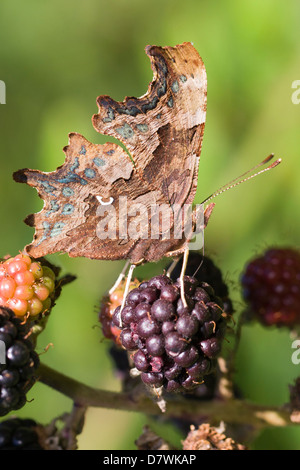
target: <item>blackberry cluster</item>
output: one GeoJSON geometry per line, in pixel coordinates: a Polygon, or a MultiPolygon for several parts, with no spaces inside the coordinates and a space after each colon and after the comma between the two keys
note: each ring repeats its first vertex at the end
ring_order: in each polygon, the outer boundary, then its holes
{"type": "Polygon", "coordinates": [[[36,381],[35,373],[39,364],[39,357],[35,351],[32,343],[27,336],[29,332],[29,325],[22,322],[22,320],[14,315],[13,311],[5,307],[0,307],[0,344],[1,348],[0,377],[0,416],[4,416],[11,411],[23,407],[26,402],[26,394],[36,381]]]}
{"type": "MultiPolygon", "coordinates": [[[[227,284],[224,282],[221,270],[216,265],[212,259],[196,251],[191,251],[188,258],[188,262],[185,273],[186,275],[194,277],[200,282],[205,282],[212,286],[216,295],[222,299],[224,310],[229,316],[234,313],[232,302],[229,296],[229,292],[227,284]]],[[[171,274],[171,279],[176,280],[180,276],[182,265],[182,259],[179,260],[171,274]]]]}
{"type": "Polygon", "coordinates": [[[203,377],[213,372],[215,367],[215,359],[219,353],[226,328],[222,300],[215,296],[214,291],[211,286],[206,283],[200,283],[194,278],[185,275],[185,296],[188,307],[184,306],[180,296],[180,288],[179,281],[173,281],[165,275],[160,275],[141,283],[139,287],[132,290],[127,296],[125,305],[120,315],[120,306],[116,309],[113,315],[113,322],[117,327],[122,329],[120,336],[122,346],[129,351],[134,351],[132,358],[135,368],[141,372],[141,379],[147,385],[157,387],[163,386],[169,392],[180,392],[192,390],[202,382],[203,377]]]}
{"type": "Polygon", "coordinates": [[[31,419],[27,419],[13,418],[4,421],[0,423],[0,450],[45,450],[40,444],[38,434],[36,431],[37,423],[31,419]]]}
{"type": "Polygon", "coordinates": [[[0,305],[10,308],[18,317],[35,317],[41,313],[45,312],[51,308],[55,287],[55,274],[49,265],[44,265],[39,261],[35,260],[24,254],[21,253],[16,256],[6,259],[0,263],[0,305]]]}
{"type": "Polygon", "coordinates": [[[243,292],[243,296],[248,305],[251,312],[265,325],[288,326],[293,326],[300,323],[300,253],[294,249],[286,248],[273,248],[268,250],[262,255],[250,261],[246,267],[243,275],[241,281],[243,292]]]}

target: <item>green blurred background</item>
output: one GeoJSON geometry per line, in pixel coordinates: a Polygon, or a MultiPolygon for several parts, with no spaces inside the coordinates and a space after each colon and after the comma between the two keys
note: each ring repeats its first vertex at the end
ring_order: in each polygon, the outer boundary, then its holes
{"type": "MultiPolygon", "coordinates": [[[[270,245],[298,245],[300,231],[299,210],[299,141],[300,107],[291,102],[292,82],[300,78],[300,40],[299,35],[300,5],[298,1],[260,0],[205,0],[92,0],[80,1],[0,0],[0,77],[7,85],[7,103],[0,106],[0,169],[1,253],[14,255],[32,240],[33,230],[23,223],[24,216],[41,209],[42,203],[32,188],[14,183],[11,173],[23,167],[52,171],[65,160],[62,149],[68,142],[68,132],[79,132],[96,144],[107,141],[92,128],[91,117],[97,111],[96,96],[106,93],[116,99],[144,94],[152,77],[150,63],[143,50],[147,44],[172,45],[191,40],[204,60],[208,77],[208,100],[207,121],[200,165],[197,203],[272,152],[284,160],[279,167],[218,197],[216,207],[206,232],[205,249],[222,269],[238,311],[242,308],[239,277],[247,261],[270,245]]],[[[50,255],[49,260],[78,276],[76,281],[65,289],[37,346],[40,353],[50,342],[54,345],[40,358],[47,364],[90,385],[110,390],[119,390],[107,352],[108,342],[101,339],[101,331],[97,325],[97,309],[102,294],[110,287],[124,263],[70,258],[66,255],[50,255]]],[[[256,324],[244,328],[237,363],[236,380],[245,397],[258,403],[280,405],[288,400],[288,386],[299,374],[299,367],[291,363],[291,341],[288,331],[264,328],[256,324]]],[[[141,414],[95,409],[88,410],[85,428],[79,439],[80,449],[135,449],[134,443],[148,419],[141,414]]],[[[70,400],[38,382],[28,394],[29,403],[17,414],[33,417],[43,423],[72,408],[70,400]]],[[[252,446],[256,449],[300,449],[300,429],[269,429],[260,434],[252,446]]],[[[164,262],[138,268],[137,274],[148,276],[161,272],[164,262]]]]}

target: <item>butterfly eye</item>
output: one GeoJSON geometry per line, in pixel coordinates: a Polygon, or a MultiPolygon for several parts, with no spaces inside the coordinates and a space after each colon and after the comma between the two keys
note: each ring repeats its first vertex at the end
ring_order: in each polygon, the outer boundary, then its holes
{"type": "Polygon", "coordinates": [[[100,203],[102,205],[109,205],[113,203],[114,199],[113,197],[110,197],[108,201],[102,200],[104,199],[100,196],[96,196],[96,198],[100,203]]]}

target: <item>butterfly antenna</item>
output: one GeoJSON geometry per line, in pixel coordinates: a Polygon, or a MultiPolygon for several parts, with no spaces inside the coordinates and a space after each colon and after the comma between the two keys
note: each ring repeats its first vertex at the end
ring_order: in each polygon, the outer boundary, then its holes
{"type": "Polygon", "coordinates": [[[270,162],[274,158],[274,154],[271,154],[263,160],[252,168],[248,170],[225,185],[220,188],[215,192],[205,199],[202,203],[203,204],[214,198],[220,194],[239,185],[240,184],[249,180],[267,171],[276,167],[281,161],[281,159],[278,159],[272,163],[267,167],[247,177],[245,176],[247,175],[255,170],[260,167],[270,162]]]}

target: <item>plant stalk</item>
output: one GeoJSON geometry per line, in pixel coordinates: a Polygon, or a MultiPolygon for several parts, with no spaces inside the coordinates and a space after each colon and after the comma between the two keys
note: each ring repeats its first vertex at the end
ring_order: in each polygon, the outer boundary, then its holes
{"type": "MultiPolygon", "coordinates": [[[[262,429],[270,426],[279,427],[298,424],[291,421],[290,417],[291,411],[286,407],[281,408],[254,404],[245,400],[233,398],[226,400],[217,399],[205,401],[193,399],[188,399],[175,395],[173,399],[168,399],[164,416],[181,418],[188,420],[194,421],[198,418],[209,422],[213,425],[224,421],[225,423],[249,425],[258,429],[262,429]]],[[[38,369],[39,381],[63,394],[73,400],[76,405],[84,407],[101,407],[111,409],[139,412],[150,415],[163,415],[157,404],[146,394],[136,394],[128,392],[116,392],[97,389],[84,384],[59,372],[42,363],[38,369]]]]}

